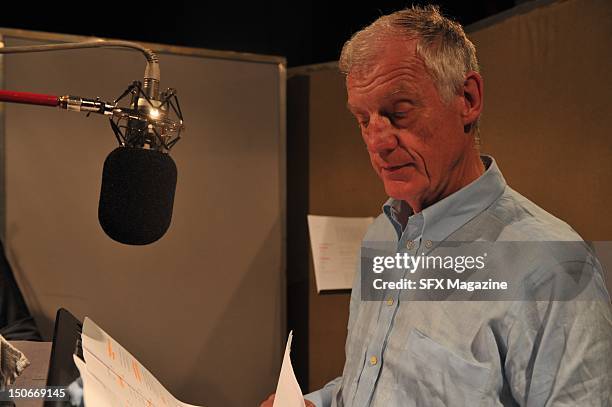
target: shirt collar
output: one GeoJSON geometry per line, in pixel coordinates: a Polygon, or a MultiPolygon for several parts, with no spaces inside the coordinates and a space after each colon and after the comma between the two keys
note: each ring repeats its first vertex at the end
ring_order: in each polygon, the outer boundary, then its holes
{"type": "MultiPolygon", "coordinates": [[[[435,242],[443,241],[451,234],[490,206],[503,192],[507,184],[492,156],[481,155],[481,159],[485,167],[485,172],[478,178],[466,186],[423,210],[420,214],[424,220],[422,237],[435,242]]],[[[410,211],[409,224],[414,217],[411,209],[407,204],[390,197],[383,206],[383,211],[394,226],[398,225],[397,216],[403,211],[410,211]]]]}

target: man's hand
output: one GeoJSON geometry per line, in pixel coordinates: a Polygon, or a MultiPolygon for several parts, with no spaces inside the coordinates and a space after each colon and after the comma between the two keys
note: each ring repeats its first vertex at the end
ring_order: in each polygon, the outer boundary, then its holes
{"type": "MultiPolygon", "coordinates": [[[[260,407],[271,407],[273,406],[274,398],[274,394],[271,394],[267,399],[260,404],[260,407]]],[[[305,400],[305,403],[306,407],[316,407],[313,403],[307,400],[305,400]]]]}

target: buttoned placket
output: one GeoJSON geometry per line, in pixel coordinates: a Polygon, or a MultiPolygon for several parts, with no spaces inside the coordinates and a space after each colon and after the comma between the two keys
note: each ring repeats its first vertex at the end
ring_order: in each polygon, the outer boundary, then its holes
{"type": "MultiPolygon", "coordinates": [[[[367,347],[362,364],[363,368],[356,387],[354,397],[355,405],[364,406],[369,405],[384,361],[383,356],[399,304],[401,290],[387,290],[380,304],[378,327],[367,347]]],[[[397,242],[397,253],[407,253],[411,256],[415,256],[420,248],[422,238],[424,222],[422,214],[417,214],[410,217],[406,226],[397,242]]],[[[397,230],[402,230],[397,221],[393,216],[391,220],[397,230]]],[[[406,276],[407,270],[402,270],[401,279],[406,276]]]]}

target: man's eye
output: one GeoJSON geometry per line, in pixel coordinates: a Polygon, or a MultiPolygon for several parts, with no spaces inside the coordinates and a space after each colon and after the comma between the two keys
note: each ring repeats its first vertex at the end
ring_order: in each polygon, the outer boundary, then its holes
{"type": "Polygon", "coordinates": [[[404,111],[397,111],[392,113],[392,117],[395,119],[400,119],[405,118],[408,116],[408,112],[404,111]]]}
{"type": "Polygon", "coordinates": [[[364,127],[364,128],[368,126],[369,122],[369,120],[365,119],[366,120],[360,119],[357,120],[360,127],[364,127]]]}

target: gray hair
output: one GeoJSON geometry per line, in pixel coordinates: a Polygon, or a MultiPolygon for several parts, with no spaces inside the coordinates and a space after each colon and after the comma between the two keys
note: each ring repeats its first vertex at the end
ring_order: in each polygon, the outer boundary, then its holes
{"type": "Polygon", "coordinates": [[[344,45],[341,54],[339,64],[340,70],[344,73],[366,69],[373,63],[377,52],[381,51],[384,41],[391,37],[402,36],[408,40],[417,39],[416,53],[422,60],[427,70],[435,84],[443,100],[449,103],[452,97],[461,91],[467,71],[479,71],[475,48],[473,44],[467,37],[461,25],[441,15],[438,6],[428,5],[423,7],[415,6],[380,17],[370,25],[354,34],[344,45]]]}

